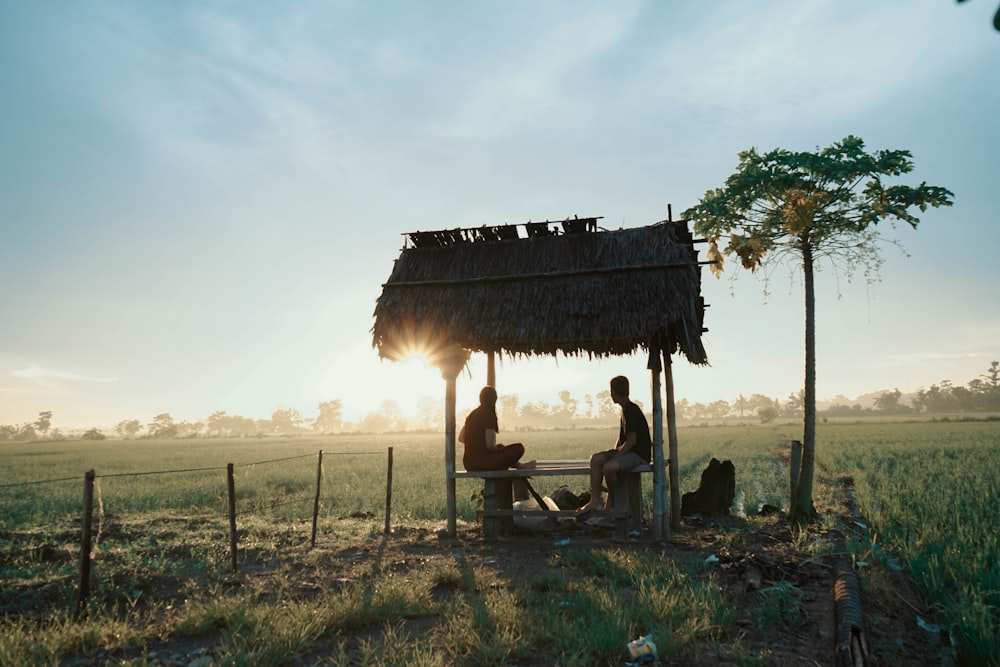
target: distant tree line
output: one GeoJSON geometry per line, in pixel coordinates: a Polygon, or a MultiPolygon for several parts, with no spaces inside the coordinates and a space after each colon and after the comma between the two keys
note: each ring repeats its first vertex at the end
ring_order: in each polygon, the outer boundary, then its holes
{"type": "MultiPolygon", "coordinates": [[[[200,422],[175,421],[170,413],[157,414],[148,424],[136,419],[119,421],[112,430],[120,438],[262,437],[280,435],[350,433],[439,432],[444,428],[444,401],[426,397],[418,400],[416,417],[406,417],[395,400],[387,400],[376,410],[354,422],[344,421],[342,414],[342,403],[339,399],[318,403],[316,418],[306,418],[295,408],[276,408],[269,419],[254,419],[217,410],[200,422]]],[[[993,361],[986,373],[960,387],[946,380],[906,396],[897,388],[877,394],[869,407],[836,403],[818,412],[824,418],[876,415],[979,413],[1000,413],[1000,362],[993,361]]],[[[517,394],[504,394],[499,398],[498,414],[502,431],[607,427],[619,419],[619,410],[606,390],[577,400],[568,389],[558,393],[558,402],[539,401],[523,403],[517,394]]],[[[686,423],[705,423],[730,419],[751,420],[767,423],[780,419],[802,417],[805,393],[799,390],[781,401],[761,394],[739,395],[733,401],[720,400],[698,404],[681,398],[675,405],[678,421],[686,423]]],[[[52,428],[52,411],[42,411],[35,420],[18,425],[0,425],[0,442],[19,442],[67,439],[58,428],[52,428]]],[[[85,440],[102,440],[109,436],[100,429],[92,428],[77,436],[85,440]]]]}
{"type": "Polygon", "coordinates": [[[903,402],[904,396],[898,388],[891,391],[886,391],[875,397],[872,407],[836,405],[822,412],[826,416],[847,416],[860,413],[873,413],[890,415],[1000,412],[1000,362],[993,361],[986,373],[968,382],[966,386],[954,386],[951,382],[946,380],[927,389],[920,389],[908,397],[908,403],[903,402]]]}

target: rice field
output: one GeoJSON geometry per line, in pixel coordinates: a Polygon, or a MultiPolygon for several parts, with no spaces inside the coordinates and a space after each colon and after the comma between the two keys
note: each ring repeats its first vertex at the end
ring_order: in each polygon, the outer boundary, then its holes
{"type": "MultiPolygon", "coordinates": [[[[225,467],[233,463],[239,517],[268,517],[287,524],[297,539],[305,539],[317,487],[318,453],[323,452],[320,527],[331,531],[341,517],[366,517],[373,530],[380,530],[385,510],[388,451],[393,448],[392,524],[419,522],[443,525],[445,517],[444,451],[441,435],[396,434],[248,439],[213,439],[19,443],[0,445],[0,531],[37,532],[39,542],[53,539],[45,527],[70,525],[80,519],[84,472],[96,471],[97,518],[120,516],[165,520],[200,515],[199,540],[176,538],[207,568],[225,564],[228,495],[225,467]]],[[[924,602],[935,610],[935,621],[954,637],[960,659],[969,664],[997,664],[1000,643],[1000,546],[995,522],[1000,510],[1000,421],[819,424],[817,443],[817,481],[837,487],[850,478],[864,526],[852,545],[863,573],[865,559],[878,558],[905,571],[924,602]]],[[[788,507],[787,441],[798,436],[798,425],[690,426],[679,431],[681,491],[693,491],[710,458],[733,460],[738,474],[734,514],[752,516],[763,504],[788,507]]],[[[582,459],[614,442],[615,430],[516,433],[533,459],[582,459]]],[[[473,479],[457,481],[459,520],[474,522],[479,488],[473,479]]],[[[586,488],[583,478],[538,478],[536,486],[543,495],[566,483],[574,493],[586,488]]],[[[646,485],[644,503],[651,509],[651,489],[646,485]]]]}
{"type": "Polygon", "coordinates": [[[870,528],[867,532],[875,554],[894,559],[907,572],[920,596],[935,607],[938,623],[950,631],[961,656],[973,664],[997,664],[1000,659],[1000,532],[996,523],[1000,512],[1000,422],[980,423],[898,424],[845,433],[836,446],[826,447],[820,460],[825,468],[854,478],[857,501],[870,528]]]}

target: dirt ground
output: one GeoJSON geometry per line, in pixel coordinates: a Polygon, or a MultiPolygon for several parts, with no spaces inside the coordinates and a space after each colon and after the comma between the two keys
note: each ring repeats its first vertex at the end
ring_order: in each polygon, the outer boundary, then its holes
{"type": "MultiPolygon", "coordinates": [[[[625,542],[615,541],[611,527],[568,521],[546,531],[521,531],[492,540],[485,539],[478,524],[460,524],[456,539],[430,527],[397,526],[383,539],[364,537],[323,540],[314,548],[302,547],[244,553],[247,564],[231,585],[267,590],[270,579],[301,598],[320,593],[332,581],[354,582],[382,571],[401,577],[460,560],[469,568],[492,570],[511,587],[523,585],[549,570],[549,555],[560,550],[612,547],[640,551],[656,551],[719,578],[736,618],[724,634],[731,640],[738,638],[748,655],[763,655],[763,664],[835,666],[836,617],[833,593],[834,579],[829,555],[818,555],[801,540],[794,540],[783,518],[777,516],[749,521],[735,517],[687,522],[658,544],[645,535],[625,542]],[[786,628],[756,622],[762,611],[763,589],[790,583],[797,589],[800,617],[789,619],[786,628]]],[[[918,627],[917,616],[932,620],[933,616],[916,601],[902,574],[873,561],[863,571],[862,601],[870,665],[951,667],[955,661],[945,638],[918,627]]],[[[201,664],[206,638],[170,640],[146,648],[157,658],[147,664],[201,664]]],[[[408,619],[402,627],[410,637],[421,637],[443,621],[438,617],[408,619]]],[[[155,584],[158,599],[184,599],[183,583],[163,580],[155,584]]],[[[311,655],[300,655],[297,665],[323,664],[329,648],[317,644],[311,655]]],[[[374,638],[379,629],[357,632],[356,641],[374,638]]],[[[733,665],[708,656],[696,664],[733,665]]],[[[63,665],[95,664],[86,660],[69,658],[63,665]]],[[[375,516],[355,518],[370,523],[375,516]]],[[[113,582],[117,585],[131,585],[135,582],[113,582]]]]}
{"type": "MultiPolygon", "coordinates": [[[[542,532],[524,531],[492,540],[484,540],[480,526],[462,525],[453,541],[444,532],[421,528],[398,527],[378,544],[336,546],[322,558],[331,570],[329,576],[351,581],[375,569],[389,569],[403,577],[410,569],[432,567],[436,561],[454,562],[456,551],[470,568],[495,568],[514,586],[548,570],[548,556],[556,550],[616,547],[624,549],[662,551],[680,562],[705,565],[718,571],[733,608],[739,610],[731,636],[743,635],[742,644],[751,654],[766,655],[764,665],[835,665],[836,615],[833,594],[834,580],[829,556],[813,556],[798,549],[783,518],[749,521],[727,516],[717,521],[703,520],[684,524],[662,543],[653,543],[647,536],[626,542],[614,541],[611,528],[563,522],[558,528],[542,532]],[[760,588],[791,582],[801,593],[801,618],[789,623],[796,629],[783,632],[762,632],[755,621],[761,605],[760,588]]],[[[867,568],[862,601],[870,665],[914,666],[953,665],[952,653],[940,637],[917,626],[917,614],[930,619],[929,611],[921,608],[900,574],[874,564],[867,568]]],[[[435,625],[436,619],[416,619],[408,630],[417,635],[435,625]]],[[[697,664],[732,664],[709,660],[697,664]]]]}

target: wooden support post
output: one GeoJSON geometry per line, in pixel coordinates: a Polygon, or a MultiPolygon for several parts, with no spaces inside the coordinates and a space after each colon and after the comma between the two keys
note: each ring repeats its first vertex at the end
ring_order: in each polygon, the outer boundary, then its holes
{"type": "Polygon", "coordinates": [[[315,548],[316,540],[320,501],[322,474],[322,467],[323,453],[320,449],[318,456],[316,480],[316,488],[314,500],[312,523],[311,542],[311,546],[315,548]]]}
{"type": "Polygon", "coordinates": [[[77,595],[75,615],[78,620],[86,617],[89,600],[92,544],[93,500],[94,481],[96,476],[94,469],[85,472],[83,499],[83,507],[81,537],[81,552],[80,561],[79,584],[77,595]]]}
{"type": "MultiPolygon", "coordinates": [[[[489,512],[495,510],[511,510],[513,502],[513,480],[506,478],[486,478],[484,482],[483,509],[489,512]]],[[[495,516],[487,514],[483,518],[483,536],[488,539],[494,539],[503,534],[509,534],[513,532],[514,525],[512,516],[495,516]]]]}
{"type": "Polygon", "coordinates": [[[615,495],[615,506],[619,513],[615,520],[615,540],[626,541],[636,534],[641,535],[642,522],[641,501],[641,474],[637,472],[623,471],[618,473],[615,495]]]}
{"type": "Polygon", "coordinates": [[[453,475],[455,471],[456,427],[456,376],[446,377],[445,415],[445,427],[446,431],[445,444],[445,452],[447,507],[447,528],[448,536],[453,539],[457,537],[456,483],[453,475]]]}
{"type": "Polygon", "coordinates": [[[447,517],[447,532],[449,537],[453,539],[457,537],[457,521],[455,468],[456,434],[456,382],[457,376],[469,359],[469,352],[461,348],[455,348],[451,353],[443,357],[439,366],[443,378],[446,382],[445,399],[445,462],[447,501],[446,509],[447,517]]]}
{"type": "Polygon", "coordinates": [[[393,447],[389,446],[388,449],[387,476],[386,491],[386,505],[385,514],[384,535],[390,535],[390,521],[391,513],[392,491],[393,454],[393,447]]]}
{"type": "Polygon", "coordinates": [[[664,376],[666,392],[667,427],[669,446],[669,480],[670,510],[669,525],[674,530],[680,527],[681,514],[681,497],[679,485],[678,442],[676,416],[675,396],[672,372],[672,360],[671,360],[669,349],[663,353],[664,365],[664,376]]]}
{"type": "Polygon", "coordinates": [[[230,539],[231,557],[231,568],[233,573],[238,572],[237,553],[237,536],[236,513],[235,485],[234,476],[234,464],[230,462],[227,466],[227,479],[229,506],[230,539]]]}
{"type": "Polygon", "coordinates": [[[495,388],[496,387],[495,351],[490,349],[487,356],[487,379],[486,384],[495,388]]]}
{"type": "MultiPolygon", "coordinates": [[[[655,336],[650,345],[648,367],[651,371],[651,379],[653,430],[652,436],[654,473],[653,478],[653,490],[654,508],[652,530],[652,539],[658,542],[662,540],[664,536],[666,501],[665,459],[663,449],[663,408],[661,392],[661,370],[659,336],[655,336]]],[[[669,534],[668,527],[665,534],[669,534]]]]}
{"type": "MultiPolygon", "coordinates": [[[[497,497],[497,479],[488,478],[484,480],[483,501],[483,510],[490,511],[502,508],[497,497]]],[[[483,534],[485,538],[490,539],[496,538],[500,532],[499,517],[493,516],[488,514],[482,517],[483,527],[483,534]]]]}

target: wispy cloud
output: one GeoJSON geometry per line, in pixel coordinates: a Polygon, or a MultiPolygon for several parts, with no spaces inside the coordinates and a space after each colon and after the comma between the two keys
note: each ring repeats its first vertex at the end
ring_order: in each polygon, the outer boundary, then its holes
{"type": "Polygon", "coordinates": [[[260,157],[273,157],[292,147],[305,151],[305,158],[314,158],[309,141],[324,132],[330,110],[321,108],[319,102],[339,99],[337,95],[315,91],[343,90],[343,80],[349,76],[335,54],[323,50],[308,17],[293,13],[270,18],[238,13],[227,14],[181,5],[161,10],[115,8],[85,18],[67,51],[85,54],[86,66],[76,66],[96,94],[83,101],[93,114],[106,119],[139,149],[155,159],[194,165],[205,171],[227,173],[260,157]],[[83,49],[83,43],[100,43],[101,49],[83,49]]]}
{"type": "Polygon", "coordinates": [[[962,361],[972,359],[984,358],[986,355],[974,352],[954,353],[944,353],[933,351],[926,351],[901,354],[891,355],[882,360],[879,365],[886,367],[907,366],[917,363],[962,361]]]}
{"type": "Polygon", "coordinates": [[[595,7],[567,19],[542,21],[524,27],[524,32],[533,33],[529,39],[508,42],[498,41],[494,46],[502,51],[499,57],[494,50],[490,58],[483,58],[474,52],[463,53],[464,60],[477,63],[460,77],[469,85],[453,89],[453,109],[430,128],[436,135],[446,137],[497,138],[538,122],[540,118],[562,117],[566,122],[583,113],[588,106],[584,98],[595,92],[583,84],[588,74],[594,74],[597,62],[626,38],[638,14],[638,6],[595,7]]]}
{"type": "Polygon", "coordinates": [[[861,111],[876,107],[908,83],[919,68],[948,70],[954,62],[922,62],[920,44],[935,39],[935,14],[926,7],[868,6],[858,3],[784,1],[759,4],[728,2],[706,10],[699,27],[665,41],[660,55],[651,63],[670,84],[669,93],[680,96],[689,107],[709,110],[727,121],[782,126],[807,116],[810,120],[858,116],[861,111]],[[892,25],[903,39],[884,39],[885,26],[892,25]],[[850,47],[844,42],[845,34],[850,36],[850,47]]]}
{"type": "Polygon", "coordinates": [[[118,376],[102,377],[92,376],[69,372],[42,368],[31,366],[26,368],[11,370],[11,375],[18,378],[41,382],[54,381],[65,381],[99,383],[109,383],[118,382],[118,376]]]}

